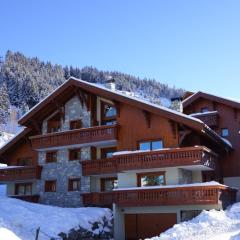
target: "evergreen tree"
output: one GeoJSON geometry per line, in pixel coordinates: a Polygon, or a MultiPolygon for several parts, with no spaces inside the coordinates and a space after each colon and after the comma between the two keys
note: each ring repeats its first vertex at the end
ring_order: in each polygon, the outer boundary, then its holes
{"type": "Polygon", "coordinates": [[[8,116],[9,116],[10,103],[8,95],[7,88],[5,83],[3,83],[0,87],[0,94],[1,92],[0,97],[0,124],[6,124],[8,116]]]}

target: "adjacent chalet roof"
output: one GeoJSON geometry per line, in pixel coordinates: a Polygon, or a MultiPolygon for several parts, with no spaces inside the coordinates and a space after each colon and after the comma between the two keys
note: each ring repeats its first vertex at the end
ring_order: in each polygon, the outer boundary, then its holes
{"type": "Polygon", "coordinates": [[[21,130],[16,136],[12,138],[3,145],[0,149],[0,156],[5,152],[11,148],[13,146],[20,143],[20,142],[26,138],[27,138],[28,134],[32,131],[31,130],[30,128],[25,128],[21,130]]]}
{"type": "Polygon", "coordinates": [[[30,126],[35,121],[41,121],[54,111],[56,110],[56,106],[62,105],[68,100],[76,94],[76,89],[80,89],[82,91],[87,94],[91,94],[99,96],[113,101],[117,103],[125,103],[141,109],[167,118],[171,120],[185,125],[203,134],[214,141],[223,146],[229,148],[230,146],[216,133],[200,120],[195,118],[171,109],[151,103],[148,101],[144,100],[134,97],[126,95],[117,90],[113,91],[103,86],[104,85],[90,83],[73,77],[70,77],[69,79],[39,103],[28,112],[19,120],[19,124],[26,126],[30,126]]]}
{"type": "Polygon", "coordinates": [[[193,94],[189,96],[185,99],[184,99],[182,103],[184,108],[188,106],[195,101],[200,98],[208,99],[208,100],[216,102],[230,106],[233,108],[240,109],[240,101],[228,98],[225,98],[218,96],[206,93],[200,91],[198,92],[193,94]]]}

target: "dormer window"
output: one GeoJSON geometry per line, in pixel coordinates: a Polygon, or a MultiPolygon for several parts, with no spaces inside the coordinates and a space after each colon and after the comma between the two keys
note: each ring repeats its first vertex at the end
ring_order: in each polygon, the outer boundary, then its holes
{"type": "Polygon", "coordinates": [[[202,109],[201,107],[201,112],[204,113],[208,112],[208,110],[209,112],[208,107],[203,107],[202,109]]]}
{"type": "Polygon", "coordinates": [[[116,124],[116,119],[117,111],[115,106],[109,103],[105,102],[101,102],[101,115],[102,125],[111,125],[116,124]]]}

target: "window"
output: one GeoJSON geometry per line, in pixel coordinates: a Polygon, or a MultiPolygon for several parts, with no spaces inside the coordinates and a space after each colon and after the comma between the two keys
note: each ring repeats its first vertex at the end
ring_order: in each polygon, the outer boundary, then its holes
{"type": "Polygon", "coordinates": [[[101,158],[108,158],[112,157],[114,152],[116,152],[116,147],[111,147],[109,148],[102,148],[101,151],[101,158]]]}
{"type": "Polygon", "coordinates": [[[229,132],[228,128],[225,128],[221,129],[221,136],[224,137],[225,137],[229,136],[229,132]]]}
{"type": "Polygon", "coordinates": [[[70,130],[78,129],[82,128],[82,122],[79,118],[79,120],[76,120],[70,121],[70,130]]]}
{"type": "Polygon", "coordinates": [[[138,186],[140,187],[145,186],[145,187],[150,186],[158,186],[165,185],[165,172],[153,172],[151,173],[141,173],[137,175],[138,186]]]}
{"type": "Polygon", "coordinates": [[[117,178],[102,178],[101,181],[101,191],[111,191],[115,188],[117,188],[118,182],[117,178]]]}
{"type": "Polygon", "coordinates": [[[32,164],[32,158],[21,158],[17,159],[17,165],[20,166],[32,166],[33,162],[32,164]]]}
{"type": "Polygon", "coordinates": [[[48,133],[59,132],[61,128],[61,115],[62,114],[58,113],[56,114],[51,118],[49,119],[47,123],[48,125],[48,133]]]}
{"type": "Polygon", "coordinates": [[[74,179],[69,179],[68,186],[68,190],[71,191],[80,191],[80,178],[72,178],[74,179]]]}
{"type": "Polygon", "coordinates": [[[32,183],[18,183],[20,184],[15,184],[15,194],[18,195],[32,195],[32,183]]]}
{"type": "Polygon", "coordinates": [[[50,181],[45,181],[45,192],[56,192],[56,180],[52,180],[50,181]]]}
{"type": "Polygon", "coordinates": [[[111,104],[105,102],[101,102],[101,115],[102,125],[111,125],[116,124],[116,118],[117,112],[115,107],[111,104]]]}
{"type": "Polygon", "coordinates": [[[209,111],[208,108],[209,107],[203,107],[202,109],[201,107],[201,112],[204,113],[209,111]]]}
{"type": "Polygon", "coordinates": [[[153,141],[147,141],[139,142],[139,149],[142,150],[155,150],[162,149],[163,147],[163,141],[161,140],[157,140],[153,141]]]}
{"type": "Polygon", "coordinates": [[[70,149],[69,152],[69,160],[81,160],[81,149],[70,149]]]}
{"type": "Polygon", "coordinates": [[[57,162],[57,152],[55,151],[53,152],[47,152],[46,155],[46,162],[49,163],[53,162],[57,162]]]}

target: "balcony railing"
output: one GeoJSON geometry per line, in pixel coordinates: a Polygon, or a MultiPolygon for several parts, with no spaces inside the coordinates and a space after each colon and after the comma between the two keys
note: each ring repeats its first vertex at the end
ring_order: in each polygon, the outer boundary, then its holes
{"type": "Polygon", "coordinates": [[[216,111],[212,111],[214,112],[208,112],[201,114],[203,113],[197,114],[193,114],[192,116],[199,119],[207,125],[211,127],[215,127],[218,126],[218,118],[219,120],[218,112],[216,111]]]}
{"type": "Polygon", "coordinates": [[[33,149],[41,149],[54,147],[58,147],[70,145],[84,144],[86,143],[97,142],[101,141],[116,140],[117,138],[117,127],[116,125],[113,125],[109,126],[99,126],[87,128],[82,129],[72,130],[61,132],[51,133],[43,135],[39,135],[30,137],[33,149]]]}
{"type": "Polygon", "coordinates": [[[25,201],[29,202],[38,203],[39,201],[39,195],[12,195],[8,197],[14,198],[25,201]]]}
{"type": "Polygon", "coordinates": [[[40,179],[41,175],[41,166],[25,166],[19,167],[21,166],[12,167],[14,166],[10,166],[5,168],[0,169],[0,182],[5,182],[22,180],[39,179],[40,179]]]}
{"type": "Polygon", "coordinates": [[[114,203],[118,205],[123,207],[142,206],[153,206],[182,205],[194,205],[198,204],[203,205],[222,204],[224,208],[225,207],[235,202],[236,198],[236,190],[225,187],[220,185],[214,186],[204,186],[168,188],[143,189],[127,190],[123,190],[108,192],[91,193],[87,193],[83,194],[83,204],[86,206],[108,206],[114,203]]]}
{"type": "Polygon", "coordinates": [[[83,175],[93,175],[113,173],[129,170],[145,169],[156,168],[175,167],[180,166],[190,166],[199,165],[208,167],[215,170],[217,155],[205,147],[201,146],[196,147],[190,147],[167,149],[163,149],[158,151],[154,151],[138,152],[127,154],[121,155],[117,155],[111,158],[104,159],[98,160],[83,161],[82,163],[83,175]]]}

